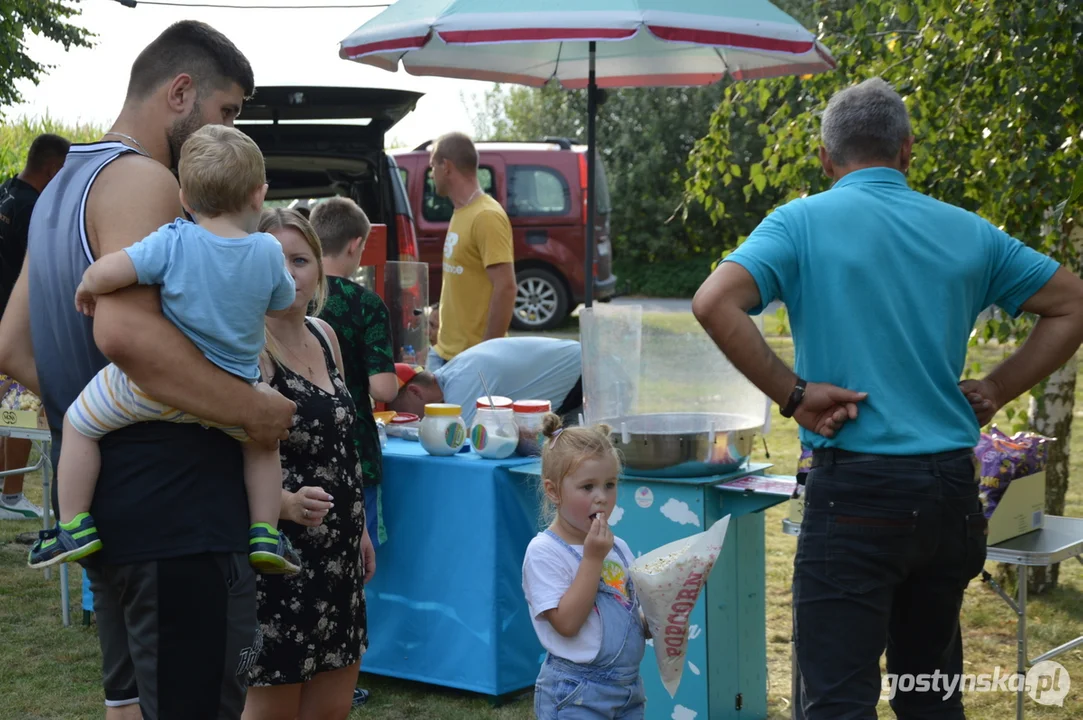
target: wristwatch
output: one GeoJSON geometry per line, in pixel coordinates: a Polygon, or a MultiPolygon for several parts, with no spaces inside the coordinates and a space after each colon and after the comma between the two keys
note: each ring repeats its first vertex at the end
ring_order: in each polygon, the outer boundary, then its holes
{"type": "Polygon", "coordinates": [[[782,417],[791,418],[803,399],[806,387],[806,380],[799,378],[789,398],[785,407],[780,408],[780,413],[782,417]]]}

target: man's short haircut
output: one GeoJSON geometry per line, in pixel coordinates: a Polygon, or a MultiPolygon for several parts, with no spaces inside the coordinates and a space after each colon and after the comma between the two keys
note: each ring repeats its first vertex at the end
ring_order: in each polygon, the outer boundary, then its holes
{"type": "Polygon", "coordinates": [[[26,169],[33,172],[45,171],[54,162],[64,163],[71,144],[69,140],[56,134],[45,133],[36,137],[32,143],[27,156],[26,169]]]}
{"type": "Polygon", "coordinates": [[[255,142],[239,130],[221,125],[206,125],[195,132],[182,147],[179,164],[179,177],[185,200],[197,216],[211,217],[241,212],[249,205],[252,193],[266,182],[263,156],[255,142]]]}
{"type": "Polygon", "coordinates": [[[857,163],[891,162],[897,158],[904,142],[912,135],[907,109],[901,97],[888,83],[879,78],[873,78],[840,91],[831,98],[822,118],[822,142],[833,164],[843,167],[857,163]]]}
{"type": "Polygon", "coordinates": [[[145,99],[164,83],[181,74],[189,74],[195,81],[199,97],[205,97],[215,90],[224,90],[234,83],[241,88],[246,98],[252,96],[254,89],[254,75],[249,61],[229,39],[206,23],[190,20],[174,23],[164,31],[139,54],[132,66],[126,99],[145,99]]]}
{"type": "Polygon", "coordinates": [[[311,211],[310,221],[319,238],[325,256],[336,256],[342,253],[350,241],[358,237],[366,239],[371,231],[371,224],[366,214],[353,200],[343,197],[332,197],[316,205],[311,211]]]}
{"type": "Polygon", "coordinates": [[[433,157],[435,161],[449,160],[456,169],[467,175],[474,175],[478,172],[479,159],[477,150],[471,138],[462,132],[452,132],[441,136],[436,140],[433,146],[433,157]]]}
{"type": "Polygon", "coordinates": [[[431,372],[425,371],[421,371],[400,387],[394,400],[389,403],[390,408],[396,410],[402,410],[404,407],[401,402],[408,396],[408,388],[414,385],[429,387],[433,387],[437,385],[435,377],[431,372]]]}

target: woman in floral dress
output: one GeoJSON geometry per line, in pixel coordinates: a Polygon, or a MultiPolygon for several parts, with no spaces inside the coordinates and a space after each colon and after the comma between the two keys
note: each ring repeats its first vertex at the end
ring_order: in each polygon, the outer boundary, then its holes
{"type": "Polygon", "coordinates": [[[321,265],[320,244],[307,220],[292,210],[266,210],[259,229],[277,236],[298,291],[293,307],[267,320],[267,355],[262,367],[264,380],[298,405],[289,439],[280,445],[284,478],[280,531],[287,535],[302,558],[302,572],[292,576],[260,576],[257,597],[263,647],[250,673],[250,684],[244,715],[245,720],[345,719],[349,713],[363,647],[367,646],[363,583],[375,570],[374,554],[365,526],[361,463],[351,437],[357,414],[341,373],[342,362],[337,338],[325,322],[307,316],[317,314],[326,294],[326,280],[321,265]]]}

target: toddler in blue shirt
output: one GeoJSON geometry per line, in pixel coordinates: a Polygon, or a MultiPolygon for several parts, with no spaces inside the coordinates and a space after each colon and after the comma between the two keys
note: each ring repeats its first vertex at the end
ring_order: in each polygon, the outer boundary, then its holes
{"type": "MultiPolygon", "coordinates": [[[[254,142],[238,130],[210,124],[193,134],[183,145],[179,165],[181,203],[197,223],[179,219],[124,250],[105,255],[88,267],[76,292],[75,305],[80,312],[93,316],[96,297],[134,284],[161,285],[162,312],[216,365],[249,383],[260,382],[259,357],[265,342],[264,317],[268,312],[288,309],[295,300],[295,287],[276,237],[256,231],[267,189],[263,156],[254,142]]],[[[222,430],[244,444],[245,480],[250,512],[250,563],[260,572],[271,574],[298,573],[300,562],[285,536],[278,533],[282,479],[279,453],[251,443],[243,428],[222,426],[170,407],[145,394],[118,366],[109,363],[92,380],[66,412],[58,470],[59,524],[55,532],[43,536],[30,551],[29,565],[36,568],[87,557],[101,549],[101,541],[89,511],[100,468],[99,438],[136,422],[160,421],[194,423],[222,430]]]]}

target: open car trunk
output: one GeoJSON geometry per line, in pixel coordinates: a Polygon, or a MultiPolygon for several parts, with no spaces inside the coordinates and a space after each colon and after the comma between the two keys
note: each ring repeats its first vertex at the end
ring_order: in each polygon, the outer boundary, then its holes
{"type": "Polygon", "coordinates": [[[349,197],[359,204],[373,222],[388,225],[389,259],[398,259],[395,214],[411,214],[396,170],[384,150],[386,133],[417,105],[421,93],[395,90],[340,87],[267,86],[257,88],[253,99],[247,103],[236,126],[254,140],[264,154],[269,187],[267,200],[310,200],[339,195],[349,197]]]}
{"type": "MultiPolygon", "coordinates": [[[[312,201],[334,196],[350,197],[364,210],[372,224],[386,226],[386,246],[381,253],[383,261],[417,260],[417,247],[412,215],[401,176],[393,160],[384,150],[386,133],[415,107],[422,94],[396,90],[341,87],[274,86],[256,88],[253,100],[246,103],[236,127],[254,140],[264,155],[268,186],[267,201],[295,201],[306,206],[312,201]]],[[[424,318],[414,312],[413,303],[408,311],[391,314],[391,331],[396,358],[413,337],[424,331],[424,318]]],[[[383,233],[372,233],[366,253],[379,250],[372,245],[383,233]]],[[[384,297],[390,308],[399,301],[384,297]]]]}

